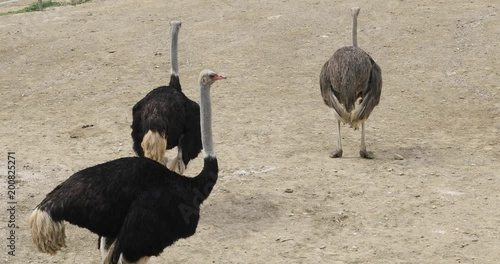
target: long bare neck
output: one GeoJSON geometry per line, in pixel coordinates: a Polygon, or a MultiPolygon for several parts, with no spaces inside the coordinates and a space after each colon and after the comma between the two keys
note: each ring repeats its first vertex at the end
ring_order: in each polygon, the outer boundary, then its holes
{"type": "Polygon", "coordinates": [[[355,7],[351,8],[351,14],[353,19],[352,34],[353,45],[354,47],[358,47],[357,40],[357,18],[359,14],[360,10],[360,8],[358,7],[355,7]]]}
{"type": "Polygon", "coordinates": [[[179,72],[178,61],[178,34],[180,29],[181,23],[178,21],[174,21],[172,22],[171,23],[172,27],[171,32],[171,75],[173,75],[178,76],[179,72]]]}
{"type": "Polygon", "coordinates": [[[204,152],[205,157],[215,158],[215,153],[213,148],[212,131],[211,103],[210,94],[210,85],[203,85],[200,88],[200,120],[202,140],[202,144],[204,152]]]}
{"type": "Polygon", "coordinates": [[[211,109],[210,90],[210,85],[200,87],[200,121],[202,138],[202,142],[204,154],[204,164],[203,169],[198,176],[193,178],[198,195],[200,205],[210,194],[218,178],[218,164],[213,147],[212,134],[211,109]]]}

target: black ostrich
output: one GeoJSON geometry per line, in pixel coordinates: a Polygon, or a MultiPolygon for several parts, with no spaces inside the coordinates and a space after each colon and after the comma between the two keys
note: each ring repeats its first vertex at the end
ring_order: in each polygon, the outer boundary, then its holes
{"type": "Polygon", "coordinates": [[[214,81],[226,78],[208,70],[204,70],[200,74],[202,140],[205,158],[203,170],[195,177],[186,177],[171,171],[156,161],[143,157],[131,157],[114,160],[79,171],[51,191],[32,213],[29,220],[32,239],[38,251],[53,254],[65,246],[65,233],[64,220],[87,229],[110,241],[109,253],[104,258],[104,264],[129,263],[146,263],[150,256],[156,256],[180,238],[186,238],[194,234],[199,220],[200,205],[209,195],[218,178],[218,165],[212,142],[210,88],[214,81]]]}
{"type": "Polygon", "coordinates": [[[175,21],[171,23],[172,27],[171,35],[172,39],[171,44],[171,62],[172,66],[171,75],[169,86],[162,86],[155,89],[150,92],[142,99],[133,106],[133,118],[131,135],[134,143],[133,146],[135,152],[141,157],[147,157],[162,163],[166,150],[176,147],[178,148],[178,153],[175,159],[170,163],[169,168],[183,175],[183,173],[189,161],[197,157],[202,148],[200,128],[200,109],[198,104],[190,99],[182,92],[178,74],[177,47],[178,32],[182,23],[175,21]]]}
{"type": "Polygon", "coordinates": [[[337,50],[330,59],[326,62],[322,68],[320,76],[320,87],[323,100],[326,105],[332,109],[338,121],[337,125],[338,131],[338,147],[329,156],[335,158],[341,157],[343,153],[341,141],[340,126],[341,122],[350,124],[355,130],[361,126],[361,139],[360,156],[369,159],[373,159],[373,154],[366,150],[365,139],[365,122],[374,108],[379,102],[381,94],[382,82],[381,69],[369,55],[357,46],[357,18],[360,8],[351,8],[353,19],[353,29],[352,33],[353,41],[353,46],[344,47],[337,50]]]}

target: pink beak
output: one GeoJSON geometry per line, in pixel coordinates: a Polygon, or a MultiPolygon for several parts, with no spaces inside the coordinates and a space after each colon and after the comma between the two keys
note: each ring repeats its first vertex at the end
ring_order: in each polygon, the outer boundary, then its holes
{"type": "Polygon", "coordinates": [[[218,80],[227,79],[227,77],[221,75],[217,75],[213,77],[212,76],[212,80],[218,80]]]}

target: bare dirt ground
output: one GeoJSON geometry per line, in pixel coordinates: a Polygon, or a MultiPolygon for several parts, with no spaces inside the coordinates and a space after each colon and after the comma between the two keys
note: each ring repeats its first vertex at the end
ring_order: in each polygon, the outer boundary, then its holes
{"type": "MultiPolygon", "coordinates": [[[[412,1],[394,0],[350,1],[314,0],[292,1],[182,1],[96,0],[86,4],[53,8],[45,11],[0,17],[0,84],[1,208],[6,208],[7,151],[15,151],[18,181],[16,217],[17,225],[16,256],[7,256],[7,213],[1,213],[2,258],[7,263],[101,263],[94,233],[71,225],[67,227],[68,247],[55,256],[36,253],[27,229],[28,215],[50,190],[78,170],[116,158],[133,155],[130,130],[132,106],[149,91],[169,81],[169,20],[181,20],[179,60],[182,88],[190,98],[198,100],[197,75],[204,68],[210,68],[230,77],[216,84],[213,92],[215,145],[221,169],[219,181],[203,208],[197,234],[166,249],[160,257],[150,259],[152,263],[500,263],[500,61],[500,4],[497,0],[439,1],[430,0],[412,1]],[[384,83],[381,102],[367,122],[367,145],[377,158],[363,161],[358,155],[360,134],[343,125],[344,159],[330,159],[327,154],[336,146],[336,120],[322,101],[319,90],[319,75],[322,64],[339,48],[351,44],[351,6],[360,6],[358,43],[382,66],[384,83]],[[395,154],[402,155],[404,160],[395,160],[395,154]]],[[[188,169],[187,175],[197,175],[203,160],[198,157],[188,169]]],[[[0,12],[27,5],[29,1],[0,5],[0,12]]]]}

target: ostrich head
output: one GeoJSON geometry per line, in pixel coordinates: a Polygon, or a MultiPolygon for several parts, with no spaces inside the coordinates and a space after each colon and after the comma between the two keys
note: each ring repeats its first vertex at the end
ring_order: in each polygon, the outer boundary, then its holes
{"type": "Polygon", "coordinates": [[[360,12],[360,8],[358,7],[352,7],[351,10],[351,14],[353,17],[357,17],[358,16],[360,12]]]}
{"type": "Polygon", "coordinates": [[[182,24],[181,21],[171,21],[170,24],[171,26],[180,28],[182,24]]]}
{"type": "Polygon", "coordinates": [[[214,83],[215,81],[219,80],[226,79],[226,77],[218,74],[214,72],[211,70],[205,69],[200,73],[199,80],[200,84],[205,85],[210,85],[214,83]]]}

